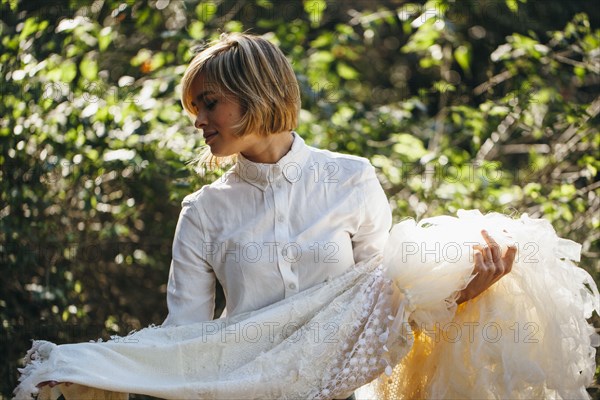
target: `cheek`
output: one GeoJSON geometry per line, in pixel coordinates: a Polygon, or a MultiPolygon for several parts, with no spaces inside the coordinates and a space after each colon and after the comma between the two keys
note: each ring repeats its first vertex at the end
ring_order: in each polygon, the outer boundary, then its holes
{"type": "Polygon", "coordinates": [[[235,110],[234,110],[229,113],[228,114],[228,120],[233,124],[237,124],[241,121],[242,117],[242,115],[239,111],[235,110]]]}

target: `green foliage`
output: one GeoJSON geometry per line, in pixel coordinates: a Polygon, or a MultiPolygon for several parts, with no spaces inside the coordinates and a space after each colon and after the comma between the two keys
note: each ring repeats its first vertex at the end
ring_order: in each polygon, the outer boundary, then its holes
{"type": "Polygon", "coordinates": [[[195,47],[217,37],[221,31],[250,31],[265,35],[287,53],[300,82],[303,103],[298,131],[311,145],[368,157],[377,168],[397,219],[445,214],[468,208],[549,218],[561,236],[583,243],[582,265],[598,280],[600,227],[599,136],[600,36],[597,8],[585,1],[425,2],[406,3],[389,0],[353,5],[338,1],[285,2],[265,0],[243,2],[153,1],[56,2],[2,1],[0,17],[2,94],[0,127],[1,163],[0,246],[3,276],[0,294],[3,354],[8,354],[1,371],[6,397],[16,384],[16,369],[32,338],[44,338],[60,343],[93,339],[161,323],[166,314],[165,293],[172,238],[182,197],[216,178],[222,171],[200,178],[189,163],[203,143],[179,105],[179,81],[195,47]]]}

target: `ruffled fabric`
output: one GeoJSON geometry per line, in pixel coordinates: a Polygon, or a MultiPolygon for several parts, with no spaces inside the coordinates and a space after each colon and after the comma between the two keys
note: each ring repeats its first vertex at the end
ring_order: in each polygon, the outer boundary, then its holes
{"type": "Polygon", "coordinates": [[[580,257],[581,245],[559,237],[547,219],[530,219],[526,214],[519,219],[512,219],[500,214],[483,215],[477,211],[460,211],[457,217],[435,217],[416,223],[410,219],[394,227],[385,256],[388,275],[408,294],[411,326],[416,327],[415,343],[410,353],[395,367],[391,377],[383,376],[369,390],[379,399],[413,399],[417,398],[444,399],[589,399],[585,388],[592,383],[595,370],[595,347],[599,344],[595,330],[587,321],[594,310],[599,313],[599,294],[595,283],[588,273],[574,264],[580,257]],[[478,297],[462,304],[454,314],[453,299],[469,280],[472,269],[473,243],[484,243],[480,230],[486,228],[502,247],[514,242],[519,250],[511,272],[478,297]]]}
{"type": "MultiPolygon", "coordinates": [[[[20,383],[15,392],[16,399],[29,399],[38,392],[37,384],[50,381],[75,383],[81,391],[91,386],[112,393],[136,393],[171,399],[252,399],[345,398],[356,388],[371,381],[400,360],[410,350],[412,337],[391,333],[388,328],[389,317],[403,308],[403,299],[383,273],[381,256],[362,264],[358,264],[340,277],[253,313],[197,324],[174,327],[149,328],[107,342],[58,345],[37,340],[26,356],[26,365],[21,371],[20,383]]],[[[71,389],[72,398],[78,398],[80,393],[71,389]]]]}
{"type": "Polygon", "coordinates": [[[107,342],[59,345],[37,340],[27,354],[15,398],[28,399],[37,394],[53,400],[62,392],[68,399],[92,392],[92,398],[122,398],[122,393],[136,393],[172,399],[344,398],[361,385],[358,397],[384,399],[451,399],[544,398],[561,399],[588,398],[585,388],[592,382],[595,368],[594,328],[585,320],[600,309],[600,297],[595,283],[589,274],[573,263],[579,260],[580,244],[559,238],[548,221],[525,216],[515,220],[499,214],[483,215],[476,211],[460,211],[457,217],[436,217],[419,222],[407,220],[393,227],[384,255],[355,266],[341,276],[256,312],[193,325],[148,328],[107,342]],[[485,228],[502,247],[514,242],[519,251],[511,272],[477,298],[456,307],[457,294],[470,282],[473,268],[473,244],[483,243],[480,231],[485,228]],[[63,384],[39,391],[38,384],[50,381],[73,383],[68,390],[63,384]]]}

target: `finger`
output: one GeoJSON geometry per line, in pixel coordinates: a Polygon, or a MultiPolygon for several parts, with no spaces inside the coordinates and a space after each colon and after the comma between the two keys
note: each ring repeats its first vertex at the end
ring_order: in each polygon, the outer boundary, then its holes
{"type": "Polygon", "coordinates": [[[482,230],[481,233],[484,238],[486,241],[490,249],[491,256],[490,260],[496,263],[501,260],[501,255],[500,246],[489,234],[486,230],[482,230]]]}
{"type": "Polygon", "coordinates": [[[483,254],[481,250],[477,249],[474,254],[474,268],[473,272],[480,276],[486,276],[489,271],[489,269],[485,261],[484,255],[483,254]]]}
{"type": "Polygon", "coordinates": [[[493,256],[491,248],[489,245],[484,245],[482,249],[483,257],[486,264],[491,264],[495,261],[493,261],[493,256]]]}
{"type": "Polygon", "coordinates": [[[515,258],[517,251],[517,246],[514,244],[510,244],[512,245],[509,245],[505,254],[502,259],[505,266],[506,272],[511,272],[512,268],[515,258]]]}
{"type": "Polygon", "coordinates": [[[478,261],[478,255],[480,255],[481,251],[481,246],[477,245],[474,245],[472,248],[473,251],[472,256],[472,260],[475,265],[475,267],[477,267],[478,261]]]}
{"type": "Polygon", "coordinates": [[[491,253],[489,253],[490,250],[488,245],[486,244],[478,244],[473,246],[473,247],[477,253],[478,251],[482,257],[483,263],[490,262],[491,262],[491,253]]]}

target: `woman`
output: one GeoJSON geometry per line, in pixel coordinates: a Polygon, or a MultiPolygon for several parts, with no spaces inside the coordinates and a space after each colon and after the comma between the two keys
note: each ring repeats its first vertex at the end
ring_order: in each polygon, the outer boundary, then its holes
{"type": "MultiPolygon", "coordinates": [[[[208,391],[210,397],[273,397],[344,398],[385,371],[393,379],[381,379],[362,393],[367,398],[495,398],[586,397],[585,386],[591,382],[595,368],[590,336],[594,332],[586,320],[600,304],[592,278],[568,260],[578,258],[579,245],[558,238],[549,223],[529,220],[512,221],[503,216],[470,217],[450,223],[446,236],[454,246],[463,237],[459,232],[473,221],[470,243],[477,243],[472,259],[464,264],[468,271],[464,282],[449,272],[453,267],[434,267],[427,274],[418,253],[412,263],[401,264],[406,254],[392,250],[419,234],[397,225],[390,241],[391,213],[385,194],[368,159],[311,148],[294,132],[300,108],[300,93],[292,67],[278,48],[261,37],[243,34],[222,35],[220,40],[194,57],[182,80],[182,104],[206,140],[207,150],[200,159],[201,166],[218,164],[222,157],[236,163],[218,180],[185,198],[175,235],[167,295],[169,314],[162,327],[191,324],[213,318],[216,280],[225,288],[227,319],[247,315],[245,326],[254,326],[262,311],[315,295],[331,281],[344,278],[384,253],[388,275],[405,275],[403,293],[390,295],[390,286],[376,278],[356,281],[331,297],[331,307],[324,307],[307,319],[301,313],[291,321],[306,320],[295,332],[332,334],[325,329],[311,331],[313,325],[342,327],[354,321],[353,330],[330,337],[347,342],[341,346],[316,336],[297,347],[316,349],[308,357],[300,351],[274,351],[278,346],[261,353],[267,363],[252,364],[251,369],[281,369],[280,375],[253,375],[255,385],[279,379],[271,391],[253,392],[253,384],[242,390],[208,391]],[[467,328],[461,341],[451,336],[437,343],[438,331],[430,328],[412,335],[412,329],[396,329],[404,323],[430,325],[446,319],[446,327],[467,328]],[[492,290],[486,290],[513,269],[518,242],[500,246],[482,227],[492,228],[500,241],[508,230],[522,245],[518,271],[492,290]],[[536,265],[524,250],[532,246],[540,250],[536,265]],[[363,307],[358,313],[336,318],[351,307],[363,307]],[[419,312],[417,298],[434,305],[419,312]],[[522,330],[523,344],[514,341],[517,326],[522,330]],[[466,302],[452,319],[454,305],[466,302]],[[394,323],[380,322],[385,313],[394,323]],[[538,331],[543,343],[530,336],[538,331]],[[473,354],[479,354],[482,360],[474,362],[473,354]],[[387,308],[396,301],[396,311],[387,308]]],[[[253,347],[254,336],[242,332],[238,339],[253,347]]],[[[421,243],[438,244],[427,232],[421,243]]],[[[244,380],[244,375],[233,374],[233,381],[244,380]]],[[[365,275],[377,273],[367,269],[365,275]]]]}
{"type": "MultiPolygon", "coordinates": [[[[209,149],[200,162],[216,162],[210,157],[237,157],[237,162],[222,178],[184,199],[173,247],[173,256],[168,287],[169,314],[164,325],[182,324],[212,319],[214,307],[215,279],[223,285],[229,315],[258,309],[288,297],[342,273],[353,265],[382,252],[391,226],[391,211],[384,193],[367,159],[310,148],[293,130],[297,125],[300,100],[298,85],[291,65],[278,48],[261,37],[244,34],[222,35],[218,42],[195,56],[185,73],[182,83],[182,105],[195,121],[195,127],[201,130],[209,149]]],[[[502,257],[495,241],[483,232],[488,245],[475,254],[475,277],[460,294],[459,303],[473,298],[510,271],[516,253],[513,247],[502,257]]]]}

